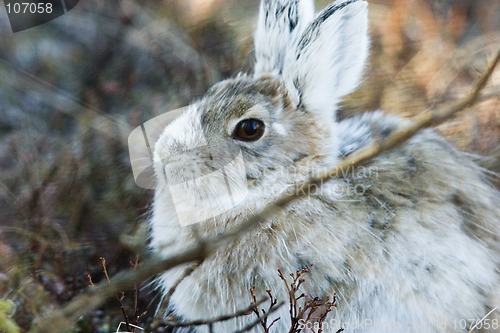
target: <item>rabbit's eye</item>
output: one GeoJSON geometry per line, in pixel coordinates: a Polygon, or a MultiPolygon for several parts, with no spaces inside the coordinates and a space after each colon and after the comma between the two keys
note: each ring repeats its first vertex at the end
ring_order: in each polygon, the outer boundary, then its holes
{"type": "Polygon", "coordinates": [[[239,122],[236,126],[233,132],[232,137],[235,139],[243,141],[255,141],[262,137],[264,133],[264,129],[265,127],[264,123],[260,120],[252,118],[246,119],[239,122]]]}

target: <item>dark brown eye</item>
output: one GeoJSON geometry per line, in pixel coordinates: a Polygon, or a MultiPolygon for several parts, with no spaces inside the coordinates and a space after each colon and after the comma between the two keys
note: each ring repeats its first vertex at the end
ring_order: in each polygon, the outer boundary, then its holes
{"type": "Polygon", "coordinates": [[[239,122],[236,126],[233,132],[232,137],[235,139],[243,141],[255,141],[262,137],[264,133],[265,125],[261,120],[250,118],[251,119],[246,119],[239,122]]]}

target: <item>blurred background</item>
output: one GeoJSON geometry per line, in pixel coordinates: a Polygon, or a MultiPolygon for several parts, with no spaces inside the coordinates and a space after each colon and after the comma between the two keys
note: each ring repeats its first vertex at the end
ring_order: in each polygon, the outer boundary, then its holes
{"type": "MultiPolygon", "coordinates": [[[[127,137],[132,129],[155,116],[185,105],[202,95],[211,84],[242,71],[250,71],[253,64],[252,36],[259,5],[258,0],[107,0],[83,0],[69,13],[46,24],[13,34],[4,7],[0,4],[0,303],[7,299],[17,307],[11,318],[25,331],[47,311],[60,307],[86,287],[106,279],[103,261],[110,276],[122,269],[132,267],[145,256],[145,224],[153,192],[135,186],[128,158],[127,137]]],[[[344,100],[340,117],[377,109],[407,117],[439,105],[449,103],[463,96],[500,47],[500,0],[369,0],[372,44],[370,61],[363,86],[344,100]]],[[[439,131],[461,148],[477,156],[480,163],[493,172],[500,172],[500,73],[497,69],[477,104],[439,127],[439,131]]],[[[113,299],[100,309],[82,318],[72,332],[113,332],[124,317],[118,301],[113,299]]],[[[125,291],[122,302],[131,322],[142,325],[151,320],[158,302],[155,295],[140,285],[136,291],[125,291]]],[[[491,173],[491,181],[499,186],[499,176],[491,173]]],[[[319,10],[329,1],[316,1],[319,10]]]]}

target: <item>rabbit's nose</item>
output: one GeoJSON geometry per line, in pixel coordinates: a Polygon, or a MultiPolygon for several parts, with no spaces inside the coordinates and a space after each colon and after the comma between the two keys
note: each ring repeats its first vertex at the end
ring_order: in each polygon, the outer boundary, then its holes
{"type": "Polygon", "coordinates": [[[211,142],[211,143],[190,148],[178,143],[174,145],[169,146],[168,153],[163,160],[165,164],[170,163],[201,163],[214,169],[220,169],[235,159],[240,152],[240,148],[235,144],[224,142],[211,142]]]}
{"type": "Polygon", "coordinates": [[[234,160],[240,152],[240,148],[234,145],[209,144],[178,152],[165,157],[163,161],[165,172],[169,182],[182,182],[204,176],[223,168],[234,160]]]}

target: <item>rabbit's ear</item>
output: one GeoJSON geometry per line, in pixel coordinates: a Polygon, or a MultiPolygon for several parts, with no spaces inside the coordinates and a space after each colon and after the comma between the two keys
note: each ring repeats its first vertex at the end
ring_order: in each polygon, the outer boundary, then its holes
{"type": "Polygon", "coordinates": [[[286,54],[291,47],[297,43],[304,30],[313,17],[314,13],[314,9],[313,0],[261,0],[259,18],[257,27],[254,38],[255,40],[255,53],[256,57],[255,72],[256,76],[267,73],[281,74],[286,54]]]}
{"type": "Polygon", "coordinates": [[[293,48],[286,56],[282,77],[296,106],[303,106],[312,112],[319,113],[331,120],[334,115],[338,103],[343,96],[353,91],[359,84],[368,53],[369,43],[368,33],[367,4],[364,0],[350,0],[342,2],[335,2],[316,15],[293,48]]]}

